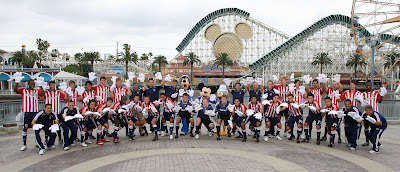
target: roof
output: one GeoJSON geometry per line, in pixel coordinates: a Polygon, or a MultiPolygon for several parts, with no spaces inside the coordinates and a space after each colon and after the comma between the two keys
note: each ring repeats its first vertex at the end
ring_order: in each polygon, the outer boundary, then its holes
{"type": "Polygon", "coordinates": [[[78,75],[70,73],[64,71],[60,71],[59,73],[54,76],[52,80],[56,80],[59,79],[57,80],[68,79],[85,79],[87,78],[79,75],[78,75]]]}

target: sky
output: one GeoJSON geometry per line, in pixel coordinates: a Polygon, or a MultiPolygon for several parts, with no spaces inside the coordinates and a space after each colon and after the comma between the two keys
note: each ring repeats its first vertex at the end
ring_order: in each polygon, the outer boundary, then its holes
{"type": "Polygon", "coordinates": [[[122,44],[127,43],[131,45],[133,51],[139,54],[151,52],[155,55],[163,55],[170,59],[174,58],[178,53],[175,49],[182,40],[198,21],[211,12],[223,8],[238,8],[249,12],[251,17],[276,29],[293,36],[318,20],[332,14],[341,14],[350,16],[351,12],[352,0],[281,0],[277,1],[265,0],[203,0],[199,1],[187,0],[151,0],[147,1],[125,0],[70,0],[66,1],[50,0],[20,0],[16,1],[0,1],[0,49],[8,51],[21,50],[21,45],[25,44],[28,51],[37,49],[35,42],[38,37],[50,42],[49,50],[57,49],[62,53],[68,53],[72,55],[78,52],[97,51],[103,54],[116,54],[117,42],[119,43],[119,51],[122,51],[122,44]]]}

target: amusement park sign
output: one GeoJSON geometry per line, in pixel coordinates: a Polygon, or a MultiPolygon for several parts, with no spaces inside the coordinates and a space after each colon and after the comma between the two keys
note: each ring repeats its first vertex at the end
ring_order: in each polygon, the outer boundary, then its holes
{"type": "Polygon", "coordinates": [[[202,67],[201,70],[204,72],[222,72],[222,68],[219,68],[217,65],[213,64],[209,64],[207,65],[202,67]]]}

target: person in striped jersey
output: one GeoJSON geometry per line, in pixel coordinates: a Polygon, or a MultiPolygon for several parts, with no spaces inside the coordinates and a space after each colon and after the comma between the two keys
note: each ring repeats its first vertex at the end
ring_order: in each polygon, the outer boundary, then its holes
{"type": "MultiPolygon", "coordinates": [[[[282,77],[281,80],[281,85],[276,85],[273,87],[279,91],[280,99],[281,102],[287,102],[287,97],[290,92],[289,91],[289,87],[287,83],[287,79],[286,77],[282,77]]],[[[286,136],[287,135],[286,130],[286,125],[289,117],[289,113],[288,109],[286,109],[282,111],[281,110],[279,118],[281,119],[282,114],[283,115],[285,119],[285,131],[284,136],[286,136]]]]}
{"type": "Polygon", "coordinates": [[[93,89],[96,93],[96,97],[98,102],[98,104],[102,104],[102,103],[106,102],[107,98],[109,97],[110,87],[111,86],[107,86],[106,83],[107,80],[106,79],[104,76],[101,76],[100,79],[100,85],[95,85],[97,86],[92,87],[92,91],[93,89]]]}
{"type": "Polygon", "coordinates": [[[350,90],[348,90],[344,91],[341,95],[340,99],[338,99],[339,102],[343,102],[344,100],[348,99],[352,101],[352,105],[357,107],[358,105],[358,101],[356,101],[356,96],[362,94],[361,92],[356,89],[356,85],[355,82],[350,82],[350,90]]]}
{"type": "Polygon", "coordinates": [[[170,139],[173,139],[173,135],[174,117],[174,101],[170,98],[165,95],[165,93],[161,93],[160,96],[159,101],[158,99],[159,104],[155,103],[158,101],[153,102],[157,105],[155,106],[163,105],[163,114],[161,130],[161,136],[165,136],[165,131],[168,129],[170,135],[170,139]],[[167,120],[170,121],[170,126],[168,127],[166,122],[167,120]]]}
{"type": "MultiPolygon", "coordinates": [[[[372,90],[372,83],[370,82],[366,82],[366,90],[362,95],[364,99],[365,100],[367,101],[369,105],[371,105],[373,109],[375,112],[379,112],[378,102],[379,103],[383,102],[383,98],[380,94],[378,90],[372,90]]],[[[366,142],[361,145],[363,146],[368,146],[370,141],[369,126],[364,124],[364,131],[366,139],[366,142]]]]}
{"type": "MultiPolygon", "coordinates": [[[[302,133],[303,124],[302,111],[303,109],[299,107],[301,103],[296,102],[295,99],[295,95],[291,94],[289,94],[288,97],[288,107],[290,116],[287,123],[287,127],[286,125],[287,130],[290,134],[290,136],[288,140],[292,140],[295,138],[293,133],[294,127],[294,123],[298,124],[297,125],[297,143],[300,143],[300,137],[302,133]]],[[[282,110],[286,109],[286,107],[282,107],[282,110]]]]}
{"type": "Polygon", "coordinates": [[[33,127],[31,123],[38,111],[38,102],[39,96],[44,96],[45,92],[41,86],[39,88],[41,89],[33,89],[35,88],[35,84],[34,80],[29,80],[28,83],[28,88],[18,88],[19,82],[21,82],[17,80],[14,82],[16,82],[14,86],[14,92],[22,95],[22,106],[21,108],[24,115],[24,124],[22,134],[23,140],[23,144],[20,151],[24,151],[28,148],[26,147],[27,129],[33,127]]]}
{"type": "Polygon", "coordinates": [[[379,148],[381,145],[381,143],[379,141],[381,137],[382,134],[387,127],[387,122],[385,118],[378,112],[374,111],[372,106],[368,105],[366,106],[365,107],[365,113],[363,114],[364,120],[364,122],[369,123],[369,126],[371,126],[371,132],[370,134],[371,142],[373,145],[372,150],[368,153],[375,154],[379,153],[379,148]]]}
{"type": "Polygon", "coordinates": [[[281,122],[279,116],[279,115],[276,110],[282,103],[283,102],[279,101],[280,97],[279,94],[275,94],[272,100],[269,101],[268,109],[265,112],[265,121],[266,125],[264,137],[264,141],[266,141],[267,143],[269,135],[274,135],[274,133],[271,134],[270,129],[272,127],[277,126],[276,138],[279,140],[281,140],[283,139],[279,136],[281,128],[281,122]]]}
{"type": "Polygon", "coordinates": [[[144,95],[143,97],[142,108],[143,110],[141,111],[145,114],[148,114],[147,118],[142,120],[141,122],[140,122],[143,127],[143,128],[146,132],[145,124],[148,123],[153,129],[155,135],[153,139],[153,141],[159,140],[158,139],[158,128],[156,123],[157,123],[159,117],[159,113],[154,103],[152,102],[150,102],[150,98],[149,95],[144,95]]]}
{"type": "MultiPolygon", "coordinates": [[[[293,90],[289,91],[290,92],[288,93],[293,95],[293,101],[299,105],[304,102],[304,100],[307,96],[306,94],[305,87],[300,87],[300,80],[297,80],[297,78],[294,82],[295,86],[293,90]]],[[[290,138],[292,135],[294,139],[293,130],[291,130],[292,133],[287,134],[287,122],[290,120],[288,119],[286,120],[285,121],[285,135],[290,138]]],[[[289,110],[290,112],[290,109],[289,110]]]]}
{"type": "Polygon", "coordinates": [[[92,83],[91,81],[87,81],[85,84],[86,90],[83,92],[82,97],[82,101],[84,105],[87,105],[90,100],[97,100],[96,98],[96,94],[97,94],[95,90],[92,90],[92,83]]]}
{"type": "Polygon", "coordinates": [[[80,110],[81,114],[85,117],[82,119],[77,119],[79,124],[78,127],[80,128],[81,134],[81,146],[83,147],[87,147],[87,145],[86,143],[90,144],[92,143],[90,139],[88,138],[90,129],[92,132],[94,128],[96,128],[95,124],[92,122],[90,118],[92,117],[93,112],[97,112],[96,104],[97,104],[96,100],[93,100],[93,99],[89,101],[88,104],[83,106],[80,110]]]}
{"type": "Polygon", "coordinates": [[[78,94],[77,90],[75,90],[75,85],[76,87],[75,81],[71,80],[68,82],[69,88],[67,88],[71,91],[70,94],[65,94],[68,95],[68,100],[72,100],[73,101],[76,106],[78,102],[78,101],[82,101],[82,99],[78,94]]]}
{"type": "MultiPolygon", "coordinates": [[[[339,109],[339,103],[340,97],[343,92],[343,87],[341,83],[340,82],[332,81],[332,88],[328,88],[327,85],[327,83],[322,83],[323,88],[325,91],[328,97],[330,97],[332,101],[332,106],[333,106],[338,109],[339,109]]],[[[326,140],[326,134],[329,130],[328,125],[328,119],[326,119],[330,116],[325,116],[325,127],[324,136],[322,139],[322,140],[326,140]]],[[[341,143],[342,141],[340,135],[340,123],[338,123],[339,127],[338,125],[338,143],[341,143]]]]}
{"type": "Polygon", "coordinates": [[[246,121],[245,113],[247,109],[245,105],[244,104],[240,102],[240,97],[235,97],[234,100],[234,109],[231,115],[233,116],[233,122],[234,120],[233,127],[233,134],[237,129],[237,127],[241,128],[244,133],[242,135],[242,132],[238,131],[238,136],[234,137],[236,138],[240,138],[247,137],[245,133],[245,126],[243,125],[242,124],[245,119],[246,121]]]}
{"type": "Polygon", "coordinates": [[[314,95],[310,93],[307,96],[308,100],[304,103],[309,109],[309,113],[304,124],[304,130],[306,137],[303,141],[304,142],[309,142],[310,137],[311,135],[308,131],[310,125],[312,128],[312,124],[315,120],[316,123],[317,133],[317,145],[321,144],[320,143],[321,128],[321,124],[322,118],[320,111],[320,106],[319,102],[314,101],[314,95]]]}
{"type": "Polygon", "coordinates": [[[330,138],[330,142],[328,146],[329,147],[333,147],[334,143],[335,136],[336,132],[340,126],[340,118],[338,118],[337,114],[330,114],[327,112],[331,111],[338,111],[338,108],[332,104],[332,100],[330,97],[326,97],[325,100],[325,106],[323,109],[329,110],[328,111],[324,113],[322,113],[322,115],[327,117],[327,127],[329,130],[330,138]]]}
{"type": "Polygon", "coordinates": [[[124,87],[122,87],[122,82],[121,78],[117,78],[116,80],[116,84],[115,88],[110,88],[111,93],[111,97],[115,98],[114,99],[114,102],[120,102],[120,101],[122,97],[123,96],[128,95],[126,96],[131,96],[132,94],[132,93],[129,87],[128,86],[124,87]]]}
{"type": "MultiPolygon", "coordinates": [[[[52,106],[52,110],[55,114],[59,114],[60,112],[60,105],[58,104],[62,103],[60,101],[62,98],[66,104],[67,101],[67,97],[61,92],[62,91],[56,90],[56,85],[55,81],[50,81],[49,84],[49,90],[46,90],[43,98],[45,99],[45,104],[51,104],[52,106]]],[[[57,133],[59,140],[58,138],[59,143],[62,143],[62,139],[61,130],[58,130],[57,133]]]]}
{"type": "Polygon", "coordinates": [[[103,126],[103,130],[101,136],[101,140],[99,141],[105,142],[109,142],[109,140],[105,137],[108,133],[109,127],[108,121],[111,115],[117,113],[111,109],[113,105],[113,98],[109,97],[106,100],[106,102],[101,103],[97,108],[98,113],[102,114],[102,116],[99,120],[100,124],[103,126]]]}
{"type": "MultiPolygon", "coordinates": [[[[119,143],[119,139],[118,134],[119,130],[124,127],[127,127],[126,120],[124,119],[126,114],[127,116],[129,112],[130,113],[128,108],[124,107],[126,106],[131,102],[128,102],[127,96],[122,96],[120,101],[119,102],[115,102],[111,109],[115,111],[116,113],[112,115],[111,116],[110,118],[112,122],[113,122],[115,127],[114,128],[113,135],[112,133],[114,143],[119,143]]],[[[129,137],[129,130],[127,134],[129,137]]]]}
{"type": "MultiPolygon", "coordinates": [[[[259,142],[259,138],[261,130],[261,125],[262,119],[258,119],[254,116],[256,115],[253,115],[249,117],[250,124],[249,129],[252,130],[254,129],[255,130],[255,134],[256,142],[259,142]]],[[[252,96],[251,94],[251,102],[248,103],[247,109],[251,109],[254,110],[254,114],[259,113],[264,114],[264,111],[263,106],[261,102],[257,100],[257,96],[253,94],[252,96]]]]}
{"type": "Polygon", "coordinates": [[[316,79],[315,78],[312,82],[312,86],[314,87],[310,88],[309,86],[310,85],[306,83],[305,88],[305,89],[307,93],[307,94],[312,93],[314,96],[314,101],[318,102],[319,103],[323,103],[321,102],[322,100],[322,94],[324,93],[324,89],[322,88],[323,87],[319,88],[319,81],[316,79]]]}

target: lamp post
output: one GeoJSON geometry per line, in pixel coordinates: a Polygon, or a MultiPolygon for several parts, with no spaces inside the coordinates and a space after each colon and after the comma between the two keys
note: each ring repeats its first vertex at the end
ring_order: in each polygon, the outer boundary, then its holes
{"type": "Polygon", "coordinates": [[[371,42],[372,53],[371,56],[371,89],[373,89],[374,85],[374,61],[375,47],[378,41],[375,35],[373,36],[372,36],[370,40],[371,42]]]}

